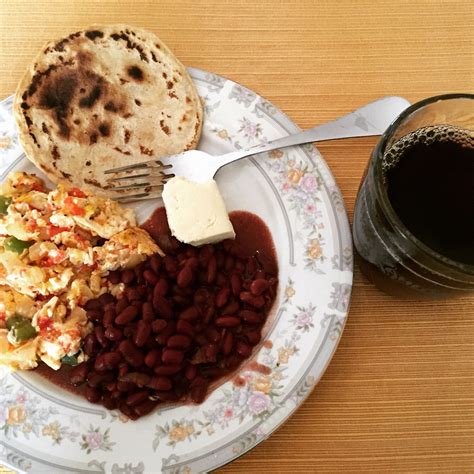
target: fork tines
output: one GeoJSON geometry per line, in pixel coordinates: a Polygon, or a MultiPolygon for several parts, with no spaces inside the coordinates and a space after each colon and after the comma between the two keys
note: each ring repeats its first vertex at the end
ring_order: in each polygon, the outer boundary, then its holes
{"type": "Polygon", "coordinates": [[[106,170],[103,174],[111,175],[108,179],[109,189],[118,193],[113,198],[123,203],[128,202],[156,198],[160,198],[165,182],[175,176],[174,174],[163,172],[173,167],[170,165],[164,165],[160,160],[152,160],[135,164],[106,170]]]}

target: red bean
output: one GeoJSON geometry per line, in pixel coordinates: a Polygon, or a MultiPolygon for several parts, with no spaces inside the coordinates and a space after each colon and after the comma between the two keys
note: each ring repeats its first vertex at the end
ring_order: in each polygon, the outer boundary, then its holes
{"type": "Polygon", "coordinates": [[[208,339],[207,338],[204,334],[200,333],[197,333],[195,336],[194,341],[198,344],[202,346],[206,345],[208,343],[208,339]]]}
{"type": "Polygon", "coordinates": [[[240,299],[244,302],[249,304],[257,308],[261,308],[265,303],[265,299],[261,296],[256,296],[251,293],[252,292],[246,291],[244,291],[240,293],[240,299]]]}
{"type": "Polygon", "coordinates": [[[134,411],[137,416],[140,417],[144,416],[150,413],[156,407],[158,402],[156,401],[148,400],[141,403],[141,404],[134,407],[134,411]]]}
{"type": "Polygon", "coordinates": [[[154,274],[158,274],[161,266],[162,258],[157,254],[153,254],[150,259],[150,263],[152,270],[156,273],[154,274]]]}
{"type": "Polygon", "coordinates": [[[155,340],[159,345],[164,346],[165,346],[170,335],[165,332],[166,333],[159,334],[155,336],[155,340]]]}
{"type": "Polygon", "coordinates": [[[242,283],[241,285],[241,280],[239,275],[235,273],[234,272],[231,276],[230,280],[232,291],[234,295],[235,296],[239,296],[241,291],[242,283]]]}
{"type": "Polygon", "coordinates": [[[211,326],[207,328],[206,332],[206,336],[209,341],[215,343],[219,341],[221,336],[220,335],[220,334],[215,327],[211,326]]]}
{"type": "Polygon", "coordinates": [[[261,269],[260,269],[255,272],[255,279],[266,279],[266,275],[264,271],[261,269]]]}
{"type": "Polygon", "coordinates": [[[111,271],[108,276],[108,280],[114,285],[119,284],[121,281],[121,276],[119,271],[111,271]]]}
{"type": "Polygon", "coordinates": [[[139,417],[135,412],[133,408],[127,405],[126,406],[125,400],[122,400],[118,402],[118,407],[121,412],[129,418],[129,419],[134,420],[138,419],[139,417]]]}
{"type": "Polygon", "coordinates": [[[134,270],[136,281],[139,285],[141,285],[145,284],[145,280],[143,276],[143,273],[145,269],[145,262],[143,262],[134,268],[134,270]]]}
{"type": "Polygon", "coordinates": [[[106,394],[105,393],[102,397],[102,402],[103,406],[109,410],[111,410],[116,409],[118,405],[118,401],[111,396],[106,394]]]}
{"type": "Polygon", "coordinates": [[[104,353],[102,356],[104,360],[104,364],[106,368],[110,370],[114,369],[118,366],[122,359],[121,354],[118,352],[107,352],[109,353],[104,353]]]}
{"type": "Polygon", "coordinates": [[[92,309],[87,311],[87,318],[91,321],[97,323],[101,323],[101,322],[103,318],[103,314],[101,310],[99,309],[92,309]]]}
{"type": "Polygon", "coordinates": [[[153,300],[153,305],[154,309],[161,318],[167,319],[171,319],[173,316],[173,311],[170,303],[167,299],[160,295],[154,293],[153,300]]]}
{"type": "Polygon", "coordinates": [[[214,284],[219,287],[228,287],[229,285],[229,280],[222,272],[218,272],[216,276],[216,279],[214,284]]]}
{"type": "Polygon", "coordinates": [[[250,290],[252,294],[258,296],[268,289],[269,285],[269,283],[267,280],[259,278],[260,279],[256,279],[251,283],[250,287],[250,290]]]}
{"type": "Polygon", "coordinates": [[[199,266],[199,259],[195,256],[193,256],[186,260],[186,261],[185,265],[193,270],[197,270],[197,269],[199,266]]]}
{"type": "Polygon", "coordinates": [[[121,339],[123,335],[121,330],[112,326],[108,326],[105,330],[104,334],[106,338],[112,341],[116,341],[121,340],[121,339]]]}
{"type": "Polygon", "coordinates": [[[182,334],[178,334],[170,337],[167,341],[167,345],[169,348],[178,349],[188,349],[191,344],[191,339],[187,336],[182,334]]]}
{"type": "Polygon", "coordinates": [[[215,254],[216,258],[216,260],[217,268],[220,269],[224,266],[225,260],[225,256],[222,250],[217,250],[215,254]]]}
{"type": "Polygon", "coordinates": [[[240,308],[240,307],[239,303],[235,301],[232,301],[223,308],[222,309],[222,314],[228,315],[232,315],[236,313],[240,308]]]}
{"type": "Polygon", "coordinates": [[[102,323],[104,327],[107,327],[113,324],[114,321],[116,316],[116,311],[113,309],[107,309],[104,313],[103,320],[102,318],[102,323]]]}
{"type": "Polygon", "coordinates": [[[255,259],[256,258],[251,257],[247,259],[246,270],[247,275],[252,276],[253,276],[255,272],[257,269],[257,263],[255,259]]]}
{"type": "Polygon", "coordinates": [[[100,372],[107,370],[105,363],[104,355],[102,354],[97,356],[94,362],[94,370],[100,372]]]}
{"type": "Polygon", "coordinates": [[[246,322],[250,324],[257,324],[260,322],[261,318],[259,314],[253,311],[249,310],[241,310],[239,314],[240,318],[241,318],[246,322]]]}
{"type": "Polygon", "coordinates": [[[92,334],[87,335],[84,340],[83,349],[86,355],[90,356],[88,357],[93,357],[99,350],[99,344],[96,337],[94,333],[90,333],[92,334]]]}
{"type": "Polygon", "coordinates": [[[160,278],[154,288],[153,295],[157,295],[164,296],[167,294],[169,287],[167,280],[164,278],[160,278]]]}
{"type": "Polygon", "coordinates": [[[104,293],[100,296],[99,296],[98,300],[102,307],[104,307],[108,304],[112,303],[116,300],[115,299],[110,293],[104,293]]]}
{"type": "Polygon", "coordinates": [[[194,293],[194,297],[193,300],[196,305],[205,304],[209,302],[213,301],[213,296],[209,289],[205,288],[200,288],[194,293]]]}
{"type": "Polygon", "coordinates": [[[192,325],[187,321],[186,320],[180,319],[177,323],[177,328],[176,328],[178,333],[188,335],[191,339],[194,335],[194,330],[192,325]]]}
{"type": "Polygon", "coordinates": [[[98,386],[104,382],[106,382],[113,380],[112,379],[109,374],[100,373],[93,371],[88,374],[87,379],[87,385],[93,388],[100,387],[98,386]]]}
{"type": "Polygon", "coordinates": [[[220,327],[224,327],[228,328],[235,327],[240,325],[240,318],[233,316],[222,316],[218,318],[215,321],[216,326],[220,327]]]}
{"type": "Polygon", "coordinates": [[[173,375],[179,372],[182,368],[183,367],[179,364],[177,365],[164,365],[158,366],[154,368],[154,371],[156,375],[165,376],[173,375]]]}
{"type": "Polygon", "coordinates": [[[143,386],[147,385],[150,380],[150,375],[139,372],[131,372],[126,374],[122,377],[120,377],[120,381],[130,383],[139,387],[143,387],[143,386]]]}
{"type": "Polygon", "coordinates": [[[142,365],[144,357],[142,353],[128,340],[123,340],[119,345],[119,350],[127,362],[134,367],[138,367],[142,365]]]}
{"type": "Polygon", "coordinates": [[[189,306],[189,305],[191,302],[192,301],[188,298],[184,296],[180,295],[173,295],[172,299],[178,306],[185,307],[189,306]]]}
{"type": "Polygon", "coordinates": [[[69,374],[69,378],[70,382],[74,385],[79,385],[85,382],[89,370],[88,363],[84,362],[72,368],[69,374]]]}
{"type": "Polygon", "coordinates": [[[225,259],[224,268],[226,272],[230,272],[234,267],[235,263],[235,259],[231,255],[227,255],[225,259]]]}
{"type": "Polygon", "coordinates": [[[144,361],[146,365],[150,368],[156,367],[157,363],[161,361],[161,351],[157,349],[153,349],[149,351],[145,357],[144,361]]]}
{"type": "Polygon", "coordinates": [[[187,266],[185,266],[179,273],[177,277],[177,283],[179,287],[184,288],[188,287],[191,283],[193,278],[193,273],[191,267],[187,266]]]}
{"type": "Polygon", "coordinates": [[[155,335],[155,340],[161,345],[166,345],[168,338],[174,334],[175,334],[176,330],[176,323],[174,321],[168,322],[166,327],[161,333],[156,336],[155,335]]]}
{"type": "Polygon", "coordinates": [[[131,305],[137,308],[138,312],[138,314],[142,313],[142,310],[143,302],[139,300],[135,300],[131,302],[131,305]]]}
{"type": "Polygon", "coordinates": [[[86,311],[97,310],[101,310],[102,306],[98,299],[92,299],[88,301],[85,303],[84,308],[86,311]]]}
{"type": "Polygon", "coordinates": [[[205,308],[202,313],[203,321],[205,324],[209,324],[210,322],[213,318],[215,313],[215,309],[214,306],[209,306],[205,308]]]}
{"type": "Polygon", "coordinates": [[[144,302],[142,308],[142,319],[149,322],[153,321],[155,318],[153,307],[151,302],[144,302]]]}
{"type": "Polygon", "coordinates": [[[139,292],[137,288],[133,287],[130,287],[125,289],[125,294],[128,300],[128,301],[132,302],[136,300],[140,300],[141,298],[140,292],[139,292]]]}
{"type": "Polygon", "coordinates": [[[168,377],[164,376],[153,376],[147,386],[155,390],[162,391],[166,391],[171,390],[172,386],[172,382],[171,381],[168,377]]]}
{"type": "MultiPolygon", "coordinates": [[[[122,393],[119,390],[115,389],[115,390],[111,392],[110,397],[116,400],[117,401],[122,397],[122,393]]],[[[118,385],[118,382],[115,384],[118,385]]]]}
{"type": "Polygon", "coordinates": [[[156,319],[156,320],[152,322],[151,327],[153,332],[155,333],[159,333],[163,331],[166,328],[168,324],[166,320],[162,319],[156,319]]]}
{"type": "Polygon", "coordinates": [[[208,362],[215,362],[218,350],[217,351],[217,346],[214,344],[209,344],[204,347],[205,351],[205,355],[208,362]]]}
{"type": "Polygon", "coordinates": [[[136,384],[131,382],[123,381],[121,381],[121,380],[117,382],[117,390],[121,392],[127,392],[132,390],[136,388],[136,384]]]}
{"type": "Polygon", "coordinates": [[[227,356],[231,353],[233,346],[233,334],[230,332],[228,332],[224,335],[222,345],[222,350],[223,354],[227,356]]]}
{"type": "Polygon", "coordinates": [[[105,389],[110,392],[115,391],[116,389],[117,383],[116,381],[112,381],[105,384],[105,389]]]}
{"type": "Polygon", "coordinates": [[[123,310],[129,306],[129,301],[123,296],[122,298],[118,300],[115,306],[115,308],[116,314],[120,314],[123,310]]]}
{"type": "Polygon", "coordinates": [[[185,378],[191,381],[192,380],[196,377],[197,373],[197,369],[196,365],[193,365],[191,364],[187,366],[185,372],[185,378]]]}
{"type": "Polygon", "coordinates": [[[101,326],[96,326],[94,331],[97,341],[103,346],[107,346],[109,343],[108,339],[105,336],[105,332],[103,327],[101,326]]]}
{"type": "Polygon", "coordinates": [[[126,402],[127,405],[132,407],[140,404],[147,400],[150,394],[151,393],[147,390],[142,390],[132,394],[127,397],[126,402]]]}
{"type": "Polygon", "coordinates": [[[261,339],[261,335],[259,330],[253,330],[255,331],[250,331],[245,334],[246,337],[251,344],[255,345],[259,343],[261,339]]]}
{"type": "Polygon", "coordinates": [[[177,263],[174,258],[168,255],[167,255],[163,258],[163,262],[165,267],[168,274],[174,274],[178,271],[178,267],[177,263]]]}
{"type": "Polygon", "coordinates": [[[199,311],[197,307],[193,306],[192,306],[183,311],[179,314],[179,319],[188,321],[192,321],[198,318],[199,316],[199,311]]]}
{"type": "Polygon", "coordinates": [[[206,396],[207,392],[207,385],[203,384],[202,385],[198,385],[191,388],[190,395],[190,397],[193,402],[198,404],[203,402],[206,396]]]}
{"type": "Polygon", "coordinates": [[[140,320],[137,325],[136,331],[134,337],[134,342],[137,347],[141,347],[144,346],[150,334],[151,330],[151,326],[148,322],[141,320],[140,320]]]}
{"type": "Polygon", "coordinates": [[[115,323],[119,325],[124,325],[129,323],[135,319],[139,312],[138,308],[134,306],[127,306],[123,311],[119,313],[115,320],[115,323]]]}
{"type": "Polygon", "coordinates": [[[217,269],[217,263],[216,256],[212,255],[209,260],[207,268],[206,279],[207,283],[209,284],[213,283],[216,277],[217,269]]]}
{"type": "Polygon", "coordinates": [[[198,257],[200,264],[202,267],[206,267],[208,262],[210,258],[213,254],[214,253],[214,249],[215,248],[208,244],[203,246],[199,249],[199,253],[198,257]]]}
{"type": "Polygon", "coordinates": [[[135,278],[135,273],[131,270],[126,269],[128,270],[122,270],[121,278],[122,282],[126,285],[129,285],[135,278]]]}
{"type": "Polygon", "coordinates": [[[159,279],[157,275],[151,270],[145,270],[143,274],[144,278],[148,284],[149,283],[151,286],[155,286],[157,283],[159,279]]]}
{"type": "Polygon", "coordinates": [[[119,374],[118,372],[119,378],[124,376],[125,375],[129,372],[129,367],[127,363],[124,362],[119,365],[119,374]]]}
{"type": "Polygon", "coordinates": [[[236,349],[237,353],[243,357],[247,357],[251,355],[252,349],[249,345],[241,341],[237,341],[236,345],[236,349]]]}
{"type": "Polygon", "coordinates": [[[174,349],[164,349],[162,355],[162,362],[165,364],[174,365],[180,365],[184,357],[184,353],[181,351],[174,349]]]}
{"type": "Polygon", "coordinates": [[[85,389],[85,396],[87,400],[91,403],[97,403],[100,401],[101,397],[101,393],[99,389],[88,386],[85,389]]]}
{"type": "Polygon", "coordinates": [[[226,305],[230,295],[230,289],[228,288],[221,288],[217,294],[215,300],[215,304],[217,308],[220,308],[226,305]]]}

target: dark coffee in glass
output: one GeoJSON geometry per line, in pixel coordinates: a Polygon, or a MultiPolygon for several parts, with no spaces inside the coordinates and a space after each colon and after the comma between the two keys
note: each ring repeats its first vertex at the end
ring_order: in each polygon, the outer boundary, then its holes
{"type": "Polygon", "coordinates": [[[362,271],[379,287],[390,294],[405,296],[423,296],[438,298],[461,295],[474,290],[474,95],[455,94],[428,99],[410,107],[388,129],[374,151],[359,192],[355,208],[353,228],[355,246],[362,271]]]}

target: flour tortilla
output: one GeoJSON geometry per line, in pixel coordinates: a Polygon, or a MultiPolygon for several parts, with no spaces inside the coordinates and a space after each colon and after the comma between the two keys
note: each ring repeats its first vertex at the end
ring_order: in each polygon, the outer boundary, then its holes
{"type": "Polygon", "coordinates": [[[131,164],[195,148],[200,138],[203,114],[202,105],[195,86],[185,68],[158,37],[149,31],[125,25],[94,26],[45,45],[19,84],[16,94],[14,108],[21,143],[28,158],[54,182],[78,187],[102,196],[114,196],[103,172],[107,169],[131,164]]]}

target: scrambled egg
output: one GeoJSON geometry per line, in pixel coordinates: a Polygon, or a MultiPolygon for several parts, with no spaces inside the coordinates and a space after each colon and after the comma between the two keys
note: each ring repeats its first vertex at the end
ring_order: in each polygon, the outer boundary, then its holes
{"type": "Polygon", "coordinates": [[[27,369],[36,367],[38,357],[54,369],[59,369],[62,358],[80,355],[81,341],[92,329],[85,312],[82,308],[87,301],[106,292],[116,295],[123,291],[123,284],[112,286],[106,279],[109,272],[120,268],[133,267],[154,253],[163,254],[147,233],[137,227],[133,211],[122,207],[114,201],[87,194],[76,188],[68,189],[60,185],[53,192],[46,189],[42,180],[34,175],[25,173],[11,173],[5,183],[0,186],[0,363],[16,368],[27,369]]]}

